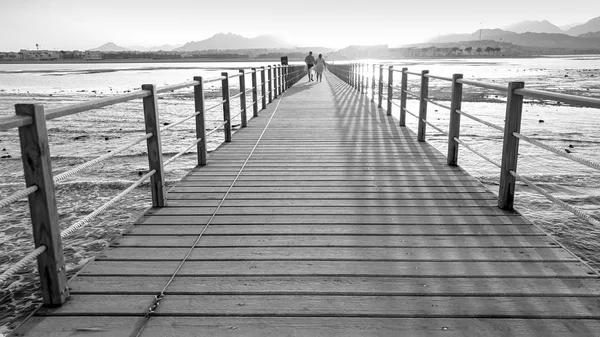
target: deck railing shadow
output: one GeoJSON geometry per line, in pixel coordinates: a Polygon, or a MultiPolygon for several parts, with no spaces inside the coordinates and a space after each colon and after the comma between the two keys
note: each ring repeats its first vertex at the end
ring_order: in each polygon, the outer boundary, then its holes
{"type": "Polygon", "coordinates": [[[239,70],[237,74],[222,71],[221,76],[213,78],[194,77],[192,81],[160,87],[145,83],[138,91],[46,110],[42,104],[16,104],[16,116],[0,118],[0,132],[18,127],[26,188],[0,201],[0,209],[28,196],[35,247],[33,251],[4,271],[0,276],[0,285],[4,287],[6,282],[21,268],[37,259],[43,306],[61,306],[68,298],[67,273],[63,251],[62,240],[86,224],[149,179],[152,196],[152,207],[165,207],[166,194],[164,174],[165,167],[183,155],[196,149],[198,166],[207,165],[207,138],[216,132],[222,131],[225,143],[232,141],[232,120],[240,117],[242,128],[246,127],[249,119],[259,116],[259,112],[304,76],[303,65],[272,65],[265,67],[239,70]],[[142,98],[146,133],[134,141],[58,175],[53,174],[46,121],[133,100],[142,98]],[[55,184],[116,155],[146,140],[149,167],[148,172],[126,189],[88,215],[61,231],[55,193],[55,184]],[[191,87],[194,93],[194,112],[182,119],[168,125],[161,126],[157,101],[160,94],[191,87]],[[168,159],[164,160],[160,135],[189,120],[194,120],[196,132],[195,139],[181,151],[168,159]],[[220,103],[207,107],[205,103],[205,84],[221,82],[220,103]],[[206,132],[206,112],[218,108],[223,109],[223,119],[215,128],[206,132]],[[239,93],[231,95],[231,80],[239,80],[239,93]],[[239,100],[239,111],[232,111],[233,100],[239,100]],[[247,117],[251,109],[252,117],[247,117]]]}

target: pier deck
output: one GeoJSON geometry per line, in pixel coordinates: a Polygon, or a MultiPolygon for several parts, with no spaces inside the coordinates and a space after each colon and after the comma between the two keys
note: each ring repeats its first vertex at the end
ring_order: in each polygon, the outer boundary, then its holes
{"type": "Polygon", "coordinates": [[[136,226],[70,280],[71,300],[59,308],[41,310],[16,332],[30,336],[135,336],[135,329],[144,323],[144,315],[202,232],[201,238],[165,292],[165,296],[141,332],[143,336],[600,336],[600,284],[596,273],[518,214],[500,210],[494,195],[460,168],[446,166],[445,157],[427,143],[418,143],[412,131],[397,126],[397,122],[328,72],[321,83],[301,81],[233,136],[233,142],[225,144],[209,156],[208,166],[195,169],[168,192],[168,207],[149,210],[136,226]]]}

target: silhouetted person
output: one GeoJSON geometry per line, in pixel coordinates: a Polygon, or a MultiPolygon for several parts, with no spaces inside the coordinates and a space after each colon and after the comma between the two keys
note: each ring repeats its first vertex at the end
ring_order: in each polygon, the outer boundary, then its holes
{"type": "Polygon", "coordinates": [[[318,57],[315,62],[315,69],[317,76],[317,81],[321,82],[322,80],[322,74],[326,66],[327,65],[325,61],[322,57],[322,54],[319,54],[318,57]]]}
{"type": "Polygon", "coordinates": [[[307,66],[307,70],[309,79],[309,81],[312,81],[313,79],[311,72],[311,68],[314,66],[315,60],[314,56],[312,56],[312,51],[309,51],[309,55],[305,58],[305,62],[307,66]]]}

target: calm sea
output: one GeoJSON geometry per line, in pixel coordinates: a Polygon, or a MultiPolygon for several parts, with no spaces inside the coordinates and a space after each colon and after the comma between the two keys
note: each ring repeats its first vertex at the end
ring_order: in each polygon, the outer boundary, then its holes
{"type": "MultiPolygon", "coordinates": [[[[36,102],[52,107],[84,101],[139,89],[144,82],[160,86],[190,81],[194,76],[217,77],[223,71],[236,75],[237,69],[265,66],[273,63],[226,62],[227,63],[109,63],[81,64],[0,64],[0,116],[14,115],[14,104],[36,102]]],[[[466,78],[504,85],[510,81],[525,81],[526,87],[600,98],[600,55],[517,59],[450,59],[377,61],[418,72],[427,69],[432,74],[444,76],[460,73],[466,78]]],[[[143,134],[143,110],[138,100],[54,120],[48,122],[53,170],[58,173],[112,150],[143,134]]],[[[522,134],[600,163],[600,110],[568,106],[549,101],[526,100],[523,113],[522,134]]],[[[64,228],[101,205],[137,178],[148,167],[143,143],[119,156],[57,185],[57,194],[61,223],[64,228]]],[[[600,218],[600,176],[599,172],[521,142],[518,171],[564,201],[600,218]]],[[[596,268],[600,266],[600,230],[562,210],[526,185],[518,184],[516,208],[528,218],[596,268]]],[[[150,204],[148,188],[137,188],[127,203],[116,206],[64,242],[69,274],[73,275],[114,237],[119,235],[150,204]]],[[[39,302],[35,267],[31,266],[2,287],[0,298],[0,334],[11,331],[39,302]]],[[[33,248],[27,204],[25,200],[0,210],[0,273],[33,248]]],[[[16,129],[0,133],[0,199],[23,187],[18,140],[16,129]]],[[[499,93],[465,86],[462,110],[503,127],[506,99],[499,93]]],[[[463,117],[460,137],[496,161],[500,161],[502,135],[493,129],[463,117]]],[[[161,123],[171,123],[194,112],[194,105],[191,88],[162,95],[159,100],[161,123]]],[[[483,182],[495,194],[498,189],[498,169],[461,147],[458,164],[483,182]]],[[[194,124],[185,123],[162,135],[164,152],[168,158],[193,141],[194,124]]],[[[195,165],[195,155],[188,154],[168,168],[166,177],[170,186],[195,165]]],[[[447,82],[431,79],[430,96],[448,106],[449,88],[447,82]]],[[[430,104],[428,119],[444,130],[448,125],[448,112],[430,104]]],[[[446,154],[447,137],[429,127],[426,139],[442,152],[446,154]]],[[[208,105],[218,97],[220,83],[208,87],[208,105]]],[[[208,129],[222,118],[216,108],[208,117],[208,129]]],[[[409,80],[409,88],[418,92],[418,77],[409,80]]],[[[217,134],[209,142],[212,149],[218,145],[222,136],[217,134]]],[[[409,99],[408,110],[418,111],[418,102],[409,99]]],[[[416,131],[416,121],[409,115],[406,125],[416,131]]]]}

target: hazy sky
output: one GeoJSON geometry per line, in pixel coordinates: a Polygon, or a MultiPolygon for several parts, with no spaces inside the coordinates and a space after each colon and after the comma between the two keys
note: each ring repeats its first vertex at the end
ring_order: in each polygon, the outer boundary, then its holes
{"type": "Polygon", "coordinates": [[[248,37],[264,34],[279,34],[296,46],[344,47],[351,44],[387,44],[391,46],[422,42],[429,37],[451,33],[472,33],[481,28],[497,28],[525,20],[547,20],[559,26],[574,23],[582,23],[600,15],[600,1],[584,0],[557,1],[545,0],[505,0],[499,1],[477,0],[322,0],[309,1],[259,0],[63,0],[0,0],[0,51],[17,51],[21,49],[34,49],[37,42],[42,49],[84,50],[94,48],[110,41],[122,46],[149,46],[167,44],[182,44],[186,42],[202,40],[220,32],[232,32],[248,37]]]}

